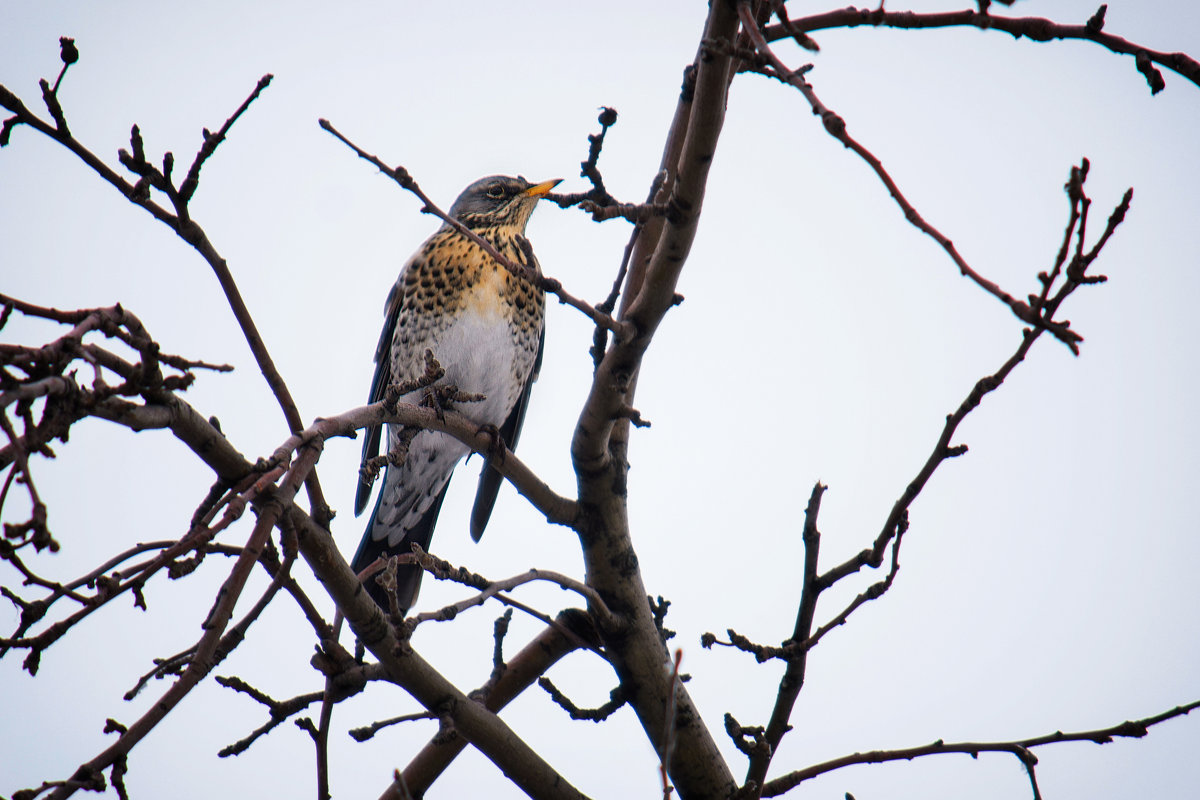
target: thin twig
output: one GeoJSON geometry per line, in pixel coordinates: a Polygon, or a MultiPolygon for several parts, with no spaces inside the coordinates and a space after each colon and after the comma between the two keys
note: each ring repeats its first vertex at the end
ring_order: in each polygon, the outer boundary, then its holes
{"type": "Polygon", "coordinates": [[[273,79],[273,75],[267,74],[260,79],[252,92],[214,135],[206,129],[203,130],[204,141],[179,189],[179,194],[185,206],[189,202],[198,186],[199,174],[203,165],[213,154],[220,143],[224,141],[231,127],[269,85],[273,79]]]}
{"type": "Polygon", "coordinates": [[[320,119],[318,125],[354,151],[359,157],[369,162],[407,191],[413,193],[423,204],[421,211],[436,216],[463,236],[481,248],[493,259],[515,276],[523,278],[541,289],[558,297],[560,302],[581,311],[595,324],[611,331],[618,336],[626,332],[627,326],[582,300],[568,293],[558,280],[538,274],[532,267],[515,263],[499,252],[492,244],[438,207],[421,189],[403,166],[390,167],[385,162],[356,145],[334,127],[328,120],[320,119]]]}
{"type": "Polygon", "coordinates": [[[1026,302],[1016,299],[994,282],[984,277],[967,263],[951,240],[924,218],[902,192],[896,182],[884,167],[881,160],[848,133],[844,119],[824,105],[804,76],[806,69],[793,70],[786,66],[770,48],[762,32],[754,23],[751,10],[746,0],[739,0],[738,9],[746,32],[758,51],[771,65],[773,76],[799,90],[812,107],[813,114],[820,117],[827,132],[867,163],[887,189],[910,223],[938,243],[951,259],[962,274],[1009,307],[1013,314],[1026,323],[1035,327],[1046,329],[1078,355],[1078,343],[1083,339],[1065,323],[1056,322],[1032,309],[1026,302]]]}
{"type": "Polygon", "coordinates": [[[547,581],[580,595],[588,601],[589,608],[601,624],[617,630],[623,621],[610,610],[596,591],[589,586],[565,575],[552,571],[533,568],[524,573],[500,581],[492,581],[423,551],[420,547],[413,544],[411,556],[396,556],[403,563],[416,563],[438,580],[448,580],[484,590],[477,595],[449,605],[438,610],[418,614],[408,620],[413,628],[424,622],[452,620],[469,608],[481,605],[488,599],[527,583],[538,581],[547,581]]]}
{"type": "MultiPolygon", "coordinates": [[[[1146,735],[1151,727],[1171,719],[1185,715],[1200,707],[1198,700],[1143,719],[1123,722],[1106,728],[1066,733],[1061,731],[1025,739],[991,742],[963,742],[949,743],[939,740],[930,744],[902,749],[871,751],[847,755],[794,771],[766,783],[762,793],[763,797],[779,796],[811,778],[853,765],[905,760],[947,753],[963,753],[976,757],[983,752],[1011,752],[1025,764],[1036,763],[1037,759],[1030,751],[1035,748],[1062,742],[1092,742],[1098,744],[1110,743],[1117,738],[1140,738],[1146,735]]],[[[1037,781],[1030,772],[1031,780],[1037,781]]]]}
{"type": "Polygon", "coordinates": [[[1168,53],[1154,50],[1103,31],[1103,14],[1096,14],[1083,25],[1067,25],[1037,17],[1005,17],[969,10],[948,12],[918,13],[907,11],[886,11],[882,4],[871,10],[851,7],[792,20],[790,26],[776,25],[764,28],[765,38],[771,41],[792,36],[794,31],[810,32],[833,28],[867,26],[914,29],[968,26],[987,31],[994,30],[1040,42],[1048,42],[1056,39],[1092,41],[1117,54],[1134,56],[1137,68],[1145,77],[1153,94],[1165,86],[1161,75],[1150,64],[1158,64],[1172,70],[1200,87],[1200,63],[1181,52],[1168,53]]]}
{"type": "MultiPolygon", "coordinates": [[[[219,662],[222,650],[226,651],[244,636],[244,631],[236,627],[229,632],[236,635],[237,639],[223,637],[231,619],[233,610],[254,565],[261,556],[271,531],[283,510],[291,501],[301,484],[315,465],[320,449],[319,445],[307,447],[296,460],[281,482],[273,502],[264,506],[243,551],[217,595],[217,600],[204,622],[204,634],[197,643],[195,654],[184,672],[156,703],[120,736],[118,740],[77,770],[76,775],[95,775],[125,757],[133,747],[154,729],[170,712],[219,662]]],[[[279,582],[273,581],[263,598],[248,615],[246,624],[258,615],[268,599],[279,587],[279,582]]],[[[60,788],[51,793],[51,800],[63,800],[73,794],[76,788],[60,788]]]]}
{"type": "MultiPolygon", "coordinates": [[[[284,415],[290,430],[297,431],[304,427],[294,399],[273,361],[228,267],[201,227],[190,218],[186,203],[195,189],[193,184],[187,184],[188,194],[174,190],[167,174],[172,158],[165,158],[162,171],[146,162],[140,136],[135,125],[131,139],[132,155],[121,150],[120,161],[140,176],[136,184],[129,182],[73,137],[64,124],[51,126],[29,111],[12,92],[0,85],[0,104],[14,113],[16,124],[27,124],[66,147],[118,190],[131,202],[142,207],[174,231],[206,260],[214,272],[255,359],[284,415]],[[150,182],[165,191],[172,202],[175,214],[152,201],[147,187],[150,182]]],[[[327,524],[330,512],[315,472],[309,476],[306,488],[310,504],[320,523],[327,524]]],[[[222,139],[232,125],[270,82],[268,74],[262,78],[250,95],[226,122],[219,135],[222,139]]],[[[198,179],[199,170],[220,141],[214,137],[207,137],[187,177],[198,179]]],[[[0,137],[0,143],[5,143],[11,126],[7,121],[0,137]]]]}
{"type": "MultiPolygon", "coordinates": [[[[805,681],[807,664],[807,651],[801,650],[788,664],[780,681],[775,703],[765,733],[767,747],[755,751],[750,760],[745,781],[746,785],[762,786],[772,758],[785,734],[791,729],[788,723],[793,708],[805,681]]],[[[790,641],[803,641],[809,638],[819,595],[826,586],[819,580],[818,567],[821,537],[817,525],[821,501],[827,487],[817,481],[812,490],[805,511],[802,539],[804,547],[804,559],[800,600],[795,623],[790,641]]]]}
{"type": "Polygon", "coordinates": [[[434,712],[424,711],[376,721],[366,726],[350,729],[348,732],[351,737],[360,742],[367,741],[382,729],[406,722],[433,719],[438,719],[434,712]]]}
{"type": "Polygon", "coordinates": [[[536,683],[548,694],[551,700],[566,712],[572,720],[583,721],[601,722],[607,719],[628,702],[619,686],[611,690],[609,701],[596,708],[581,708],[571,701],[549,678],[541,677],[536,683]]]}

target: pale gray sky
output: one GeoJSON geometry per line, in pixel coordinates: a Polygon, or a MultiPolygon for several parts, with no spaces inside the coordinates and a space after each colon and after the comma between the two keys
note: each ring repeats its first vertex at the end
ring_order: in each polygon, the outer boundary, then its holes
{"type": "MultiPolygon", "coordinates": [[[[1020,297],[1036,289],[1058,246],[1069,207],[1062,189],[1072,163],[1090,157],[1094,233],[1129,185],[1136,189],[1129,217],[1094,268],[1111,279],[1070,299],[1063,313],[1086,338],[1080,358],[1048,339],[958,432],[971,453],[943,467],[914,506],[896,587],[820,645],[773,775],[845,753],[961,739],[992,740],[1111,725],[1200,698],[1200,540],[1192,507],[1200,470],[1195,404],[1199,347],[1200,89],[1173,73],[1153,99],[1132,60],[1081,42],[1038,44],[980,30],[897,32],[865,29],[820,33],[818,57],[781,49],[794,65],[813,61],[813,86],[975,268],[1020,297]]],[[[643,199],[705,14],[704,2],[515,3],[8,3],[0,4],[0,82],[40,108],[37,79],[58,74],[58,36],[75,36],[82,55],[59,91],[73,132],[112,164],[136,121],[150,153],[189,162],[204,126],[215,130],[267,71],[277,77],[205,167],[192,212],[228,262],[305,419],[344,411],[365,401],[384,296],[404,259],[437,224],[408,196],[316,126],[320,116],[389,162],[402,163],[444,205],[474,178],[495,172],[564,179],[564,192],[587,187],[577,174],[601,104],[621,112],[600,161],[610,190],[626,201],[643,199]]],[[[776,644],[791,631],[798,591],[801,509],[814,480],[829,484],[821,519],[827,565],[865,547],[935,442],[946,414],[1017,346],[1021,326],[1001,304],[964,280],[936,245],[909,226],[868,168],[825,133],[797,92],[753,75],[736,80],[696,245],[679,286],[687,300],[668,316],[645,363],[636,405],[654,427],[633,433],[630,510],[648,591],[668,597],[693,695],[718,737],[726,710],[745,725],[765,723],[780,669],[736,652],[700,649],[699,634],[728,628],[776,644]]],[[[270,454],[287,430],[204,261],[58,146],[20,128],[0,155],[0,291],[63,309],[123,302],[170,352],[236,365],[234,375],[203,375],[187,397],[249,455],[270,454]]],[[[104,718],[132,722],[166,686],[156,682],[133,704],[120,697],[152,662],[194,642],[223,568],[214,564],[180,585],[148,587],[149,614],[112,607],[46,653],[36,680],[11,655],[0,663],[0,794],[67,776],[104,746],[104,718]]],[[[35,470],[63,551],[35,562],[44,574],[68,580],[127,543],[180,535],[212,479],[171,436],[88,423],[35,470]]],[[[235,760],[214,755],[266,718],[251,702],[209,682],[132,754],[127,782],[134,797],[310,796],[314,773],[308,737],[288,723],[235,760]]],[[[1142,740],[1042,748],[1038,774],[1046,797],[1191,798],[1199,781],[1200,720],[1169,721],[1142,740]]],[[[504,718],[582,790],[596,797],[654,796],[657,761],[628,709],[601,726],[571,722],[537,689],[517,700],[504,718]]],[[[506,489],[480,546],[466,536],[472,481],[459,477],[442,512],[435,551],[497,579],[537,566],[581,576],[578,543],[506,489]]],[[[521,457],[562,493],[574,491],[567,444],[590,378],[590,325],[576,312],[551,304],[546,359],[520,446],[521,457]]],[[[1028,781],[1015,758],[985,754],[850,769],[803,786],[793,797],[1028,797],[1028,781]]],[[[416,709],[395,687],[375,686],[335,712],[334,796],[375,796],[434,726],[411,724],[357,745],[344,730],[416,709]]],[[[580,297],[602,300],[619,262],[628,227],[544,205],[529,226],[543,268],[580,297]]],[[[218,673],[239,675],[279,698],[318,688],[308,627],[281,601],[218,673]]],[[[1187,2],[1112,0],[1105,29],[1155,49],[1200,54],[1200,9],[1187,2]]],[[[418,634],[415,645],[465,691],[487,678],[495,606],[418,634]]],[[[319,469],[347,553],[363,531],[351,512],[359,443],[330,442],[319,469]]],[[[518,796],[486,759],[466,754],[431,796],[518,796]]],[[[614,677],[597,659],[576,654],[550,674],[580,705],[604,702],[614,677]]],[[[1082,24],[1097,3],[1025,0],[1014,11],[1082,24]]],[[[54,331],[12,320],[0,339],[39,343],[54,331]]],[[[573,601],[557,588],[519,594],[547,611],[573,601]]],[[[518,615],[508,642],[512,653],[539,627],[518,615]]],[[[425,583],[423,607],[459,596],[455,588],[425,583]]],[[[12,630],[17,614],[0,607],[0,630],[12,630]]],[[[922,1],[919,11],[964,5],[922,1]]],[[[726,745],[736,775],[745,760],[726,745]]]]}

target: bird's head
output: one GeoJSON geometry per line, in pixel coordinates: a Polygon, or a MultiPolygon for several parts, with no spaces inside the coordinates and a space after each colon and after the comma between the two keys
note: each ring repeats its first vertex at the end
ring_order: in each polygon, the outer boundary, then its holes
{"type": "Polygon", "coordinates": [[[560,178],[532,185],[522,177],[490,176],[474,182],[461,193],[450,209],[449,215],[472,229],[495,227],[511,227],[522,233],[537,202],[559,183],[560,178]]]}

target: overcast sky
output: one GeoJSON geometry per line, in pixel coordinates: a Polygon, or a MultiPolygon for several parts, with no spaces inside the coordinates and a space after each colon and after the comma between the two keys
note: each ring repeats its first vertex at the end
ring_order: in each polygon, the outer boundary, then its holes
{"type": "MultiPolygon", "coordinates": [[[[806,686],[772,775],[850,752],[956,740],[994,740],[1113,725],[1200,698],[1200,541],[1194,509],[1200,470],[1197,397],[1200,281],[1200,88],[1172,72],[1155,98],[1132,60],[1083,42],[1036,44],[995,32],[856,30],[818,33],[819,56],[780,47],[793,66],[812,61],[811,83],[974,268],[1021,298],[1052,263],[1069,210],[1062,187],[1073,164],[1090,157],[1093,235],[1129,185],[1136,189],[1130,215],[1093,269],[1111,280],[1072,296],[1062,313],[1086,339],[1078,359],[1048,337],[958,431],[970,454],[944,465],[913,507],[896,586],[814,650],[806,686]]],[[[183,164],[269,71],[276,78],[205,167],[192,211],[230,266],[305,420],[347,410],[365,402],[385,295],[404,259],[438,225],[408,196],[316,126],[320,116],[390,163],[402,163],[443,206],[476,177],[494,173],[565,179],[560,191],[584,191],[578,171],[600,105],[620,111],[600,163],[610,190],[624,201],[642,200],[657,167],[684,66],[695,56],[705,2],[299,3],[8,2],[0,3],[0,82],[41,111],[37,79],[58,74],[58,36],[74,36],[82,55],[59,91],[73,133],[112,165],[137,122],[152,161],[170,149],[183,164]]],[[[750,74],[735,81],[696,242],[678,288],[687,300],[669,314],[646,360],[635,405],[654,426],[632,434],[629,513],[648,591],[668,598],[692,693],[739,777],[745,762],[720,731],[722,714],[765,725],[781,668],[726,650],[703,651],[699,635],[731,628],[771,644],[791,632],[798,593],[802,507],[815,480],[829,484],[821,514],[824,566],[864,548],[934,445],[946,415],[1019,345],[1020,324],[1003,305],[964,279],[935,243],[910,227],[868,167],[826,134],[796,91],[750,74]]],[[[233,375],[203,375],[186,397],[251,458],[272,452],[287,428],[204,261],[53,142],[20,128],[0,154],[0,291],[61,309],[124,303],[169,352],[235,365],[233,375]]],[[[19,653],[0,662],[0,794],[66,777],[105,746],[104,718],[132,723],[167,686],[156,681],[132,704],[120,698],[142,672],[193,642],[227,565],[214,563],[180,585],[151,584],[145,615],[118,602],[45,653],[36,679],[21,672],[19,653]]],[[[173,437],[89,422],[33,468],[63,551],[31,560],[38,572],[67,581],[134,542],[181,536],[212,478],[173,437]]],[[[235,760],[214,755],[266,719],[259,706],[209,681],[132,754],[127,782],[133,797],[312,796],[312,746],[288,723],[235,760]]],[[[1039,749],[1044,796],[1192,798],[1200,781],[1200,720],[1183,718],[1154,729],[1145,740],[1039,749]]],[[[580,789],[596,797],[650,797],[656,792],[656,757],[628,709],[601,726],[570,721],[536,688],[504,712],[509,723],[580,789]]],[[[466,536],[473,476],[454,481],[433,545],[439,555],[497,579],[537,566],[582,577],[578,542],[506,488],[480,545],[466,536]]],[[[559,493],[573,493],[568,441],[590,381],[591,328],[579,313],[550,304],[546,358],[518,452],[559,493]]],[[[1027,798],[1028,779],[1012,756],[945,756],[880,767],[855,767],[804,785],[795,797],[1027,798]]],[[[413,723],[357,745],[345,730],[416,709],[400,689],[376,685],[334,713],[334,796],[375,796],[435,727],[413,723]]],[[[528,230],[545,271],[594,303],[611,285],[629,229],[544,203],[528,230]]],[[[238,674],[279,699],[318,688],[311,632],[291,607],[276,602],[218,674],[238,674]]],[[[1190,2],[1112,0],[1105,29],[1156,50],[1200,53],[1200,9],[1190,2]]],[[[495,605],[418,634],[414,645],[466,692],[487,679],[495,605]]],[[[330,441],[318,468],[347,554],[363,532],[352,511],[359,443],[330,441]]],[[[519,796],[489,762],[468,752],[436,788],[433,797],[519,796]]],[[[604,703],[615,679],[597,658],[575,654],[550,674],[581,706],[604,703]]],[[[1082,24],[1097,3],[1025,0],[1010,11],[1082,24]]],[[[0,341],[43,344],[60,331],[12,319],[0,341]]],[[[532,588],[517,596],[549,612],[578,601],[556,589],[532,588]]],[[[463,593],[427,580],[420,605],[430,609],[463,593]]],[[[817,610],[822,622],[877,576],[868,575],[817,610]]],[[[514,653],[539,627],[518,614],[507,647],[514,653]]],[[[0,631],[16,627],[16,611],[0,607],[0,631]]],[[[918,11],[963,6],[924,1],[918,11]]]]}

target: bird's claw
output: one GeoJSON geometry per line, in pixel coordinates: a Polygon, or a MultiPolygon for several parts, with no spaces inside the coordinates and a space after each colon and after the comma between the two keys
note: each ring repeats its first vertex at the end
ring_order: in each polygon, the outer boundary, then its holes
{"type": "Polygon", "coordinates": [[[489,461],[493,461],[498,464],[503,464],[507,452],[507,448],[498,428],[494,425],[490,424],[480,425],[476,432],[486,434],[490,439],[486,454],[489,461]]]}

